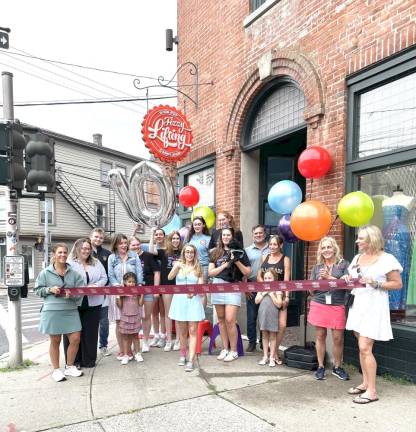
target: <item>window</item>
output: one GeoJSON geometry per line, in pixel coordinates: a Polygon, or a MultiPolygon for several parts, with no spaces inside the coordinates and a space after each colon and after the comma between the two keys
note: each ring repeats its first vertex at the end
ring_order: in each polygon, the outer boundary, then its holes
{"type": "Polygon", "coordinates": [[[101,161],[100,173],[101,175],[101,185],[104,186],[108,187],[108,182],[107,177],[108,173],[113,167],[112,163],[110,162],[105,161],[101,161]]]}
{"type": "MultiPolygon", "coordinates": [[[[360,190],[372,197],[375,207],[375,213],[371,222],[382,230],[386,252],[393,254],[403,267],[402,279],[403,289],[389,292],[391,319],[393,323],[416,327],[416,144],[416,50],[412,49],[385,61],[372,68],[351,77],[347,80],[348,90],[347,177],[347,191],[360,190]]],[[[354,229],[346,229],[349,234],[346,238],[347,257],[354,255],[354,229]]]]}
{"type": "Polygon", "coordinates": [[[256,10],[257,9],[267,1],[265,0],[250,0],[250,10],[251,12],[256,10]]]}
{"type": "Polygon", "coordinates": [[[108,224],[108,208],[107,204],[99,203],[95,203],[96,224],[97,227],[100,227],[106,230],[107,230],[108,224]]]}
{"type": "Polygon", "coordinates": [[[188,175],[187,178],[186,185],[193,186],[198,190],[200,197],[198,204],[198,206],[209,206],[211,207],[215,205],[215,179],[214,168],[215,167],[211,166],[204,169],[194,173],[188,175]]]}
{"type": "Polygon", "coordinates": [[[53,198],[45,198],[45,201],[40,201],[40,223],[43,224],[45,223],[45,205],[48,216],[48,224],[55,224],[55,199],[53,198]]]}
{"type": "Polygon", "coordinates": [[[28,264],[29,274],[29,279],[34,279],[34,275],[33,258],[33,246],[23,245],[21,247],[22,255],[24,255],[25,259],[28,264]]]}

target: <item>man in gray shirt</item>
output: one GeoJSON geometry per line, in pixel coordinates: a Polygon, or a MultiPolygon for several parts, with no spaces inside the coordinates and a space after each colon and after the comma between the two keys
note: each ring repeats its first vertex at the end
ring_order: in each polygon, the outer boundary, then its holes
{"type": "MultiPolygon", "coordinates": [[[[257,280],[257,273],[261,265],[262,257],[268,253],[269,253],[268,245],[266,241],[266,234],[264,225],[257,225],[252,228],[253,244],[244,249],[246,252],[251,264],[251,273],[247,281],[254,282],[257,280]]],[[[257,318],[259,305],[255,305],[255,299],[256,293],[246,293],[247,326],[247,334],[249,342],[246,352],[252,352],[256,350],[257,336],[257,318]]]]}

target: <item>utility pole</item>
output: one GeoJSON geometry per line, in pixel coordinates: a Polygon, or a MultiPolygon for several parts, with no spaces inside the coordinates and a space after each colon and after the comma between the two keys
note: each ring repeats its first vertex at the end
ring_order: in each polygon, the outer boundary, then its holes
{"type": "Polygon", "coordinates": [[[49,262],[49,242],[48,223],[48,218],[49,214],[47,204],[47,199],[43,193],[44,207],[44,258],[43,267],[44,269],[48,266],[49,262]]]}
{"type": "MultiPolygon", "coordinates": [[[[23,364],[22,339],[21,306],[21,299],[19,295],[18,301],[12,301],[8,297],[8,310],[9,322],[8,331],[9,351],[10,355],[9,366],[14,367],[23,364]]],[[[8,187],[6,194],[6,255],[11,256],[17,255],[18,239],[18,227],[19,223],[18,216],[18,203],[16,191],[8,187]]],[[[5,120],[14,121],[13,88],[13,75],[9,72],[2,72],[3,98],[3,116],[5,120]]]]}

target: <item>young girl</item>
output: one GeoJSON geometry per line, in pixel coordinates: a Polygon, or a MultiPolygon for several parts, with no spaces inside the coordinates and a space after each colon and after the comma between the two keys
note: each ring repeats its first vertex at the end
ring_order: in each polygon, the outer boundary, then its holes
{"type": "MultiPolygon", "coordinates": [[[[120,315],[119,328],[122,340],[122,347],[124,355],[121,360],[121,365],[126,365],[131,358],[127,354],[130,350],[132,343],[134,343],[135,351],[134,359],[138,362],[143,362],[143,358],[140,352],[140,339],[137,337],[141,327],[142,311],[142,307],[144,303],[144,295],[136,296],[132,296],[123,296],[116,299],[117,305],[121,311],[120,315]]],[[[136,274],[132,272],[126,272],[123,277],[123,284],[127,287],[137,285],[137,281],[136,274]]]]}
{"type": "MultiPolygon", "coordinates": [[[[270,367],[276,366],[277,339],[279,318],[279,310],[283,304],[282,292],[277,292],[272,291],[268,292],[258,292],[255,299],[255,303],[260,305],[258,315],[259,326],[262,333],[263,349],[263,358],[259,361],[258,365],[266,365],[268,362],[270,367]],[[270,360],[268,357],[269,343],[270,341],[270,360]]],[[[264,282],[278,281],[278,274],[275,269],[271,268],[264,271],[262,275],[262,278],[264,282]]]]}
{"type": "MultiPolygon", "coordinates": [[[[185,366],[185,371],[190,372],[194,369],[194,361],[196,353],[197,335],[197,330],[198,322],[203,320],[205,316],[203,305],[203,296],[196,294],[174,294],[169,313],[169,317],[175,320],[179,329],[180,345],[180,357],[178,365],[185,366]],[[189,354],[188,361],[186,361],[187,343],[189,333],[189,354]]],[[[174,266],[168,276],[169,280],[176,279],[176,285],[199,284],[203,284],[203,273],[198,259],[196,247],[190,244],[186,244],[182,250],[180,260],[175,262],[174,266]]]]}

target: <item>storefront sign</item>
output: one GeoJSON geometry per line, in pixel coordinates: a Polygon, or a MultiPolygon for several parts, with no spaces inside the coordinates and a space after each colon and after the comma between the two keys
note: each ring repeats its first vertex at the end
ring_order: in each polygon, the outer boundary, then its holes
{"type": "Polygon", "coordinates": [[[142,135],[146,145],[154,156],[163,161],[168,162],[175,162],[184,159],[189,152],[192,144],[192,130],[190,124],[184,115],[176,108],[164,105],[160,105],[149,110],[145,116],[142,125],[142,135]]]}

